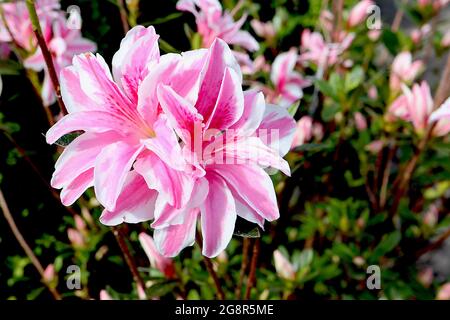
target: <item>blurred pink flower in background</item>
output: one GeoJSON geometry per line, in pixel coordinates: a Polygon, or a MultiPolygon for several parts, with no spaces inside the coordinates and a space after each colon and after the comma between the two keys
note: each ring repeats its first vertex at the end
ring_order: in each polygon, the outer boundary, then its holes
{"type": "Polygon", "coordinates": [[[193,244],[195,240],[196,221],[200,217],[203,237],[203,255],[210,257],[215,257],[226,248],[233,234],[237,215],[262,227],[265,220],[271,221],[277,219],[279,215],[274,188],[270,178],[261,166],[277,168],[289,175],[289,165],[280,157],[288,152],[294,130],[294,121],[285,108],[274,106],[266,106],[263,94],[256,91],[243,91],[241,71],[226,43],[218,38],[209,49],[197,96],[193,101],[184,98],[170,86],[159,85],[158,96],[163,110],[184,144],[183,153],[186,159],[193,167],[193,174],[196,178],[191,201],[183,210],[177,210],[167,205],[155,211],[155,220],[152,225],[155,230],[154,237],[157,248],[166,256],[175,256],[185,247],[193,244]],[[276,141],[264,141],[268,136],[259,137],[260,129],[270,135],[273,129],[278,136],[276,141]],[[195,147],[195,135],[201,135],[199,150],[195,147]],[[197,154],[203,154],[201,160],[197,154]]]}
{"type": "Polygon", "coordinates": [[[113,300],[111,296],[110,296],[106,290],[101,290],[99,294],[99,299],[102,300],[113,300]]]}
{"type": "Polygon", "coordinates": [[[45,268],[43,276],[44,281],[48,283],[52,282],[55,278],[56,274],[55,272],[55,268],[53,264],[50,264],[45,268]]]}
{"type": "Polygon", "coordinates": [[[140,243],[144,250],[150,262],[151,267],[156,269],[165,275],[166,278],[171,279],[175,277],[175,269],[172,260],[161,255],[157,249],[153,240],[153,238],[145,233],[139,233],[139,239],[140,243]]]}
{"type": "Polygon", "coordinates": [[[365,146],[365,149],[374,154],[376,154],[380,152],[383,148],[385,143],[381,140],[376,140],[365,146]]]}
{"type": "Polygon", "coordinates": [[[450,47],[450,30],[448,30],[443,36],[442,40],[441,41],[441,46],[445,48],[450,47]]]}
{"type": "Polygon", "coordinates": [[[357,3],[351,10],[348,17],[347,23],[349,27],[354,27],[364,22],[369,13],[369,11],[370,7],[374,5],[374,2],[370,0],[362,0],[357,3]]]}
{"type": "MultiPolygon", "coordinates": [[[[37,41],[34,36],[32,27],[25,1],[19,1],[12,3],[4,3],[0,4],[3,10],[7,26],[11,32],[11,34],[8,31],[4,23],[3,19],[0,19],[0,42],[9,42],[13,41],[12,36],[17,44],[24,49],[30,52],[34,50],[37,45],[37,41]]],[[[51,27],[51,20],[56,17],[61,15],[59,0],[36,0],[35,2],[36,10],[45,36],[51,27]]]]}
{"type": "Polygon", "coordinates": [[[178,10],[192,13],[195,17],[197,26],[197,30],[202,37],[202,47],[209,48],[215,39],[219,38],[231,45],[237,45],[249,51],[255,51],[259,49],[259,44],[250,33],[241,29],[247,17],[246,13],[237,21],[235,22],[231,13],[223,10],[219,1],[215,0],[179,0],[176,6],[178,10]]]}
{"type": "Polygon", "coordinates": [[[80,248],[85,246],[85,242],[84,237],[78,230],[72,228],[68,228],[67,230],[67,234],[70,241],[74,247],[78,247],[80,248]]]}
{"type": "Polygon", "coordinates": [[[401,84],[404,83],[410,84],[418,75],[422,71],[424,67],[423,62],[419,60],[412,62],[412,56],[410,52],[402,52],[394,58],[391,69],[390,82],[390,86],[391,90],[397,91],[401,89],[401,84]]]}
{"type": "Polygon", "coordinates": [[[354,118],[357,130],[359,131],[363,131],[367,129],[367,122],[365,117],[359,112],[355,112],[354,114],[354,118]]]}
{"type": "Polygon", "coordinates": [[[258,20],[254,19],[252,20],[251,21],[251,25],[256,34],[260,37],[264,39],[269,43],[273,42],[276,36],[276,32],[273,23],[269,21],[270,22],[262,22],[258,20]]]}
{"type": "Polygon", "coordinates": [[[410,35],[412,40],[415,45],[417,45],[426,37],[431,33],[431,28],[430,24],[425,24],[420,28],[416,28],[412,30],[410,35]]]}
{"type": "Polygon", "coordinates": [[[446,283],[440,288],[437,294],[436,300],[450,300],[450,283],[446,283]]]}
{"type": "MultiPolygon", "coordinates": [[[[67,28],[65,17],[59,16],[52,23],[45,35],[45,40],[52,55],[57,74],[59,74],[60,70],[70,64],[74,55],[86,52],[92,52],[96,51],[96,47],[95,43],[82,37],[80,30],[67,28]]],[[[52,104],[56,101],[56,98],[51,80],[47,70],[46,64],[40,48],[37,49],[34,54],[28,57],[24,62],[24,67],[37,71],[45,70],[45,75],[42,87],[42,97],[44,105],[48,106],[52,104]]]]}
{"type": "Polygon", "coordinates": [[[349,48],[354,38],[354,33],[341,33],[339,43],[327,43],[319,32],[312,32],[306,28],[302,33],[301,42],[301,53],[298,60],[303,63],[311,62],[317,65],[326,67],[331,66],[337,63],[340,55],[347,49],[349,48]]]}
{"type": "Polygon", "coordinates": [[[435,11],[439,10],[446,6],[446,5],[450,3],[450,0],[417,0],[417,2],[420,8],[424,8],[428,6],[432,6],[435,11]]]}
{"type": "Polygon", "coordinates": [[[425,287],[427,288],[431,286],[432,282],[433,282],[434,274],[432,267],[427,267],[425,268],[419,272],[418,277],[419,282],[425,287]]]}
{"type": "Polygon", "coordinates": [[[376,86],[374,85],[370,86],[370,87],[368,91],[368,97],[373,100],[379,99],[378,98],[378,91],[376,86]]]}
{"type": "Polygon", "coordinates": [[[412,123],[416,132],[422,134],[428,126],[430,122],[436,122],[433,132],[433,135],[438,136],[446,135],[450,130],[450,118],[448,118],[450,100],[448,100],[432,114],[433,110],[433,101],[428,84],[424,80],[419,84],[414,84],[411,90],[403,84],[402,87],[403,94],[394,101],[389,107],[386,116],[386,121],[393,121],[398,118],[412,123]]]}
{"type": "Polygon", "coordinates": [[[268,96],[268,101],[277,104],[281,106],[288,107],[303,97],[303,93],[302,88],[309,86],[311,82],[303,78],[295,69],[298,58],[297,50],[293,48],[289,51],[278,55],[275,59],[272,66],[270,77],[275,89],[268,96]]]}
{"type": "Polygon", "coordinates": [[[427,225],[431,227],[434,227],[438,221],[439,213],[439,207],[435,204],[431,204],[425,213],[423,217],[423,222],[427,225]]]}
{"type": "Polygon", "coordinates": [[[302,116],[297,123],[296,129],[292,143],[291,149],[298,147],[310,141],[313,137],[317,140],[322,139],[323,135],[323,126],[319,123],[315,123],[312,118],[313,117],[307,116],[302,116]]]}
{"type": "Polygon", "coordinates": [[[295,280],[296,274],[296,270],[294,266],[279,250],[275,250],[273,254],[276,272],[278,276],[284,279],[289,280],[295,280]]]}

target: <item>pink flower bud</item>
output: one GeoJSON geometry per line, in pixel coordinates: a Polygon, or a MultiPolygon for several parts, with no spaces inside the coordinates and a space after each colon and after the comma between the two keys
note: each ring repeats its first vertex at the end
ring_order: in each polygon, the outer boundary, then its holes
{"type": "Polygon", "coordinates": [[[365,118],[360,112],[356,112],[354,115],[354,119],[356,124],[356,127],[358,131],[363,131],[367,129],[367,122],[365,118]]]}
{"type": "Polygon", "coordinates": [[[99,296],[100,300],[113,300],[111,296],[108,294],[106,290],[101,290],[99,296]]]}
{"type": "Polygon", "coordinates": [[[428,288],[431,285],[433,281],[434,276],[433,273],[433,269],[430,267],[426,267],[426,268],[420,271],[418,275],[418,279],[419,281],[423,286],[428,288]]]}
{"type": "Polygon", "coordinates": [[[74,215],[75,226],[77,230],[81,232],[85,232],[86,230],[86,225],[83,219],[78,215],[76,215],[75,217],[74,215]]]}
{"type": "Polygon", "coordinates": [[[450,283],[445,283],[439,290],[437,296],[436,300],[450,300],[450,283]]]}
{"type": "Polygon", "coordinates": [[[143,232],[139,234],[139,240],[150,262],[151,267],[157,269],[163,273],[167,278],[175,278],[175,269],[172,260],[161,255],[157,249],[154,242],[152,237],[147,234],[143,232]]]}
{"type": "Polygon", "coordinates": [[[362,23],[366,18],[368,14],[368,9],[374,4],[373,1],[369,0],[365,0],[358,2],[359,3],[355,6],[353,8],[350,12],[348,20],[348,25],[349,27],[353,27],[358,25],[362,23]]]}
{"type": "Polygon", "coordinates": [[[381,140],[375,140],[366,146],[365,149],[374,154],[375,154],[379,153],[382,149],[384,145],[384,142],[381,140]]]}
{"type": "Polygon", "coordinates": [[[44,271],[43,280],[48,283],[52,282],[55,277],[55,269],[53,264],[49,264],[44,271]]]}
{"type": "Polygon", "coordinates": [[[71,228],[67,229],[68,237],[70,241],[74,247],[84,247],[85,245],[84,237],[83,236],[78,230],[71,228]]]}
{"type": "Polygon", "coordinates": [[[273,254],[274,257],[275,267],[277,274],[282,278],[289,280],[294,280],[296,275],[296,271],[294,267],[289,261],[279,250],[275,250],[273,254]]]}

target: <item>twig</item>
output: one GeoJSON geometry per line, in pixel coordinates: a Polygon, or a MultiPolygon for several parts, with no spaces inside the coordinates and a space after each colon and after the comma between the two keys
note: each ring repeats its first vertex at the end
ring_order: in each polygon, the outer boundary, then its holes
{"type": "Polygon", "coordinates": [[[333,12],[335,20],[335,29],[332,36],[335,43],[339,42],[340,33],[342,29],[342,14],[343,10],[344,2],[343,0],[333,0],[332,6],[333,8],[333,12]]]}
{"type": "Polygon", "coordinates": [[[389,180],[390,173],[392,165],[392,160],[394,156],[396,149],[393,145],[389,149],[388,157],[383,176],[382,183],[380,191],[379,207],[382,211],[384,208],[386,203],[387,191],[389,180]]]}
{"type": "MultiPolygon", "coordinates": [[[[32,86],[33,90],[38,98],[40,103],[43,108],[47,118],[48,123],[50,127],[55,123],[51,110],[42,103],[42,99],[39,88],[33,79],[35,77],[35,73],[32,71],[27,69],[26,72],[27,78],[30,82],[32,86]]],[[[23,58],[20,47],[11,30],[9,27],[8,21],[5,17],[3,8],[0,5],[0,15],[6,30],[11,39],[12,43],[12,50],[15,54],[19,62],[23,65],[24,58],[23,58]]]]}
{"type": "Polygon", "coordinates": [[[392,31],[397,32],[401,24],[404,14],[404,12],[403,7],[407,4],[408,0],[403,0],[400,6],[397,11],[395,16],[391,27],[392,31]]]}
{"type": "Polygon", "coordinates": [[[440,247],[450,236],[450,229],[449,229],[443,233],[437,240],[424,248],[418,252],[416,256],[419,257],[426,253],[434,250],[440,247]]]}
{"type": "Polygon", "coordinates": [[[141,291],[145,294],[145,299],[147,299],[145,292],[145,285],[140,275],[133,257],[130,252],[127,244],[126,243],[125,238],[120,229],[120,227],[111,227],[112,231],[115,237],[120,249],[129,268],[135,282],[137,286],[138,292],[141,291]]]}
{"type": "Polygon", "coordinates": [[[128,17],[124,4],[123,0],[117,0],[117,5],[119,8],[120,15],[123,29],[124,33],[126,34],[130,29],[128,21],[128,17]]]}
{"type": "Polygon", "coordinates": [[[30,260],[40,275],[42,281],[51,293],[55,300],[61,300],[61,296],[58,292],[57,289],[52,287],[48,282],[45,277],[45,273],[44,269],[42,265],[26,241],[18,228],[10,211],[1,189],[0,190],[0,206],[5,218],[18,242],[25,252],[27,256],[30,260]]]}
{"type": "Polygon", "coordinates": [[[255,284],[256,282],[256,271],[259,253],[260,251],[260,239],[256,237],[253,247],[253,252],[250,269],[248,280],[247,279],[247,284],[245,296],[245,300],[247,300],[250,298],[251,290],[255,284]]]}
{"type": "MultiPolygon", "coordinates": [[[[49,191],[54,199],[60,204],[61,204],[61,200],[59,195],[51,186],[48,182],[48,180],[44,177],[31,158],[27,155],[25,150],[21,147],[9,133],[5,131],[0,129],[15,148],[19,153],[22,158],[27,162],[30,167],[39,178],[49,191]]],[[[68,207],[64,206],[64,207],[69,213],[73,215],[77,215],[76,211],[70,207],[68,207]]]]}
{"type": "MultiPolygon", "coordinates": [[[[211,261],[208,257],[202,255],[204,260],[204,262],[208,272],[213,280],[217,292],[217,296],[219,300],[223,300],[225,299],[225,295],[221,285],[217,274],[214,270],[213,265],[211,261]]],[[[198,244],[200,248],[201,251],[202,249],[202,237],[201,235],[197,230],[196,235],[196,239],[198,244]]]]}
{"type": "Polygon", "coordinates": [[[239,281],[235,291],[235,295],[237,300],[241,299],[242,289],[242,287],[244,280],[245,273],[247,269],[248,264],[250,241],[250,239],[246,237],[244,238],[243,239],[243,245],[242,260],[241,267],[239,275],[239,281]]]}
{"type": "MultiPolygon", "coordinates": [[[[394,200],[393,204],[390,209],[389,213],[391,217],[395,214],[398,208],[401,199],[407,191],[407,187],[409,183],[417,164],[421,154],[425,149],[429,140],[432,136],[435,124],[430,124],[427,129],[426,133],[421,140],[417,149],[410,161],[407,165],[403,171],[401,171],[399,176],[396,180],[396,186],[398,180],[398,185],[396,194],[394,200]]],[[[434,109],[438,108],[441,104],[445,101],[449,94],[450,84],[450,54],[447,59],[446,67],[441,77],[438,89],[437,89],[434,100],[434,109]]]]}
{"type": "Polygon", "coordinates": [[[45,40],[43,36],[42,30],[40,25],[34,2],[34,0],[26,0],[26,4],[30,17],[34,33],[36,37],[44,58],[48,71],[50,77],[54,88],[56,97],[60,108],[63,115],[67,115],[67,110],[63,101],[61,95],[60,85],[51,54],[48,48],[45,40]]]}

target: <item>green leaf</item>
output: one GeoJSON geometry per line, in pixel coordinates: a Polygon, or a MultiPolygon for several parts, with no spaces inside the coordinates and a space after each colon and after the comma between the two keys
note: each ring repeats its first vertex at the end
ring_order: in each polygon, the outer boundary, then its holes
{"type": "Polygon", "coordinates": [[[394,231],[394,232],[384,236],[381,241],[374,250],[373,254],[371,258],[371,259],[376,260],[393,250],[399,243],[401,239],[401,233],[398,231],[394,231]]]}
{"type": "Polygon", "coordinates": [[[363,82],[364,78],[364,73],[363,69],[359,66],[356,66],[350,73],[346,74],[345,81],[345,92],[349,92],[357,88],[363,82]]]}
{"type": "Polygon", "coordinates": [[[22,69],[22,67],[18,62],[11,60],[0,60],[0,75],[18,75],[22,69]]]}
{"type": "Polygon", "coordinates": [[[167,53],[179,53],[179,51],[167,42],[161,38],[159,38],[159,42],[160,48],[161,50],[167,53]]]}
{"type": "Polygon", "coordinates": [[[162,24],[179,18],[184,14],[180,12],[175,12],[163,17],[157,18],[151,21],[142,23],[143,26],[148,26],[162,24]]]}
{"type": "Polygon", "coordinates": [[[298,102],[294,102],[288,109],[288,112],[293,118],[297,112],[300,105],[300,101],[296,101],[298,102]]]}
{"type": "Polygon", "coordinates": [[[324,121],[327,122],[332,120],[337,113],[341,110],[341,106],[338,104],[331,104],[333,105],[325,106],[324,106],[321,112],[321,116],[324,121]]]}
{"type": "Polygon", "coordinates": [[[234,235],[237,236],[249,238],[259,238],[260,236],[260,232],[258,227],[254,224],[247,221],[243,219],[238,217],[236,221],[235,229],[234,231],[234,235]]]}
{"type": "Polygon", "coordinates": [[[70,133],[63,136],[54,143],[59,146],[64,147],[68,146],[74,139],[81,135],[81,133],[76,133],[70,133]]]}
{"type": "Polygon", "coordinates": [[[382,41],[386,47],[392,55],[396,55],[399,52],[400,42],[396,33],[388,29],[384,29],[382,35],[382,41]]]}
{"type": "Polygon", "coordinates": [[[153,284],[148,290],[147,294],[151,297],[159,297],[164,296],[169,293],[173,291],[177,286],[177,282],[170,281],[172,282],[167,282],[157,283],[153,284]]]}
{"type": "Polygon", "coordinates": [[[316,85],[322,93],[326,96],[331,98],[335,100],[337,100],[337,98],[335,92],[334,92],[332,87],[327,81],[323,80],[316,80],[316,85]]]}

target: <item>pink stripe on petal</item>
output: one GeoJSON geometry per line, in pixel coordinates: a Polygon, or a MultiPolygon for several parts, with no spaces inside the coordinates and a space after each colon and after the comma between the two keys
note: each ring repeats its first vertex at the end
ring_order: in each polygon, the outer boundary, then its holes
{"type": "Polygon", "coordinates": [[[276,196],[273,184],[268,174],[262,169],[254,165],[215,165],[209,170],[214,170],[214,172],[222,177],[230,188],[236,193],[238,193],[243,200],[261,216],[270,222],[279,218],[279,210],[277,204],[276,196]]]}
{"type": "Polygon", "coordinates": [[[237,216],[235,202],[230,190],[223,179],[221,177],[214,174],[208,174],[207,179],[208,179],[210,191],[201,208],[201,221],[203,240],[203,245],[202,254],[210,258],[216,257],[220,253],[226,248],[232,237],[234,230],[236,218],[237,216]]]}
{"type": "Polygon", "coordinates": [[[198,209],[193,209],[186,214],[185,223],[180,225],[172,225],[168,227],[160,229],[155,229],[153,237],[154,235],[155,244],[159,252],[163,255],[167,257],[173,257],[179,254],[181,250],[188,246],[192,246],[195,242],[196,225],[198,214],[198,209]]]}
{"type": "Polygon", "coordinates": [[[81,174],[76,178],[67,186],[63,188],[60,195],[62,204],[66,206],[69,206],[73,204],[88,188],[93,186],[94,171],[92,168],[81,174]]]}
{"type": "Polygon", "coordinates": [[[142,150],[144,146],[131,146],[124,142],[119,141],[104,148],[98,156],[96,160],[94,172],[94,187],[98,201],[109,211],[114,211],[115,209],[117,200],[123,188],[125,182],[133,163],[138,155],[142,150]]]}
{"type": "Polygon", "coordinates": [[[157,197],[157,192],[148,188],[144,180],[140,175],[133,171],[128,173],[123,189],[118,198],[116,207],[114,211],[104,210],[100,218],[100,222],[109,226],[117,225],[124,222],[129,223],[137,223],[153,219],[154,215],[155,202],[157,197]]]}

